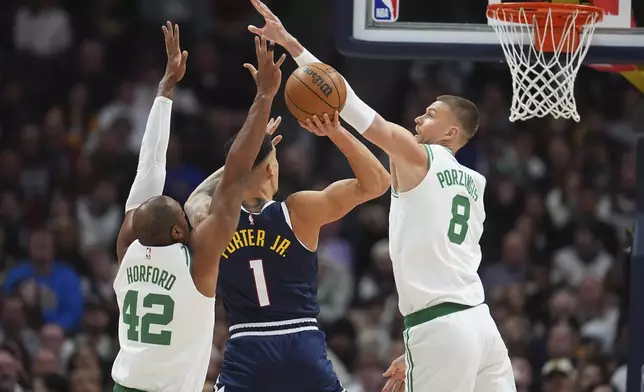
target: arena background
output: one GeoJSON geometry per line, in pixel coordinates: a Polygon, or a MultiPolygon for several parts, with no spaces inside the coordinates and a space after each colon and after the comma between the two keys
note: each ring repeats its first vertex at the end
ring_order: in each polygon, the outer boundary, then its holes
{"type": "MultiPolygon", "coordinates": [[[[90,392],[110,390],[110,365],[118,349],[116,334],[118,314],[111,285],[115,272],[114,240],[123,216],[123,204],[135,172],[140,137],[165,63],[161,23],[168,19],[181,25],[182,43],[190,53],[188,73],[176,94],[165,193],[182,202],[205,176],[223,164],[222,144],[240,128],[254,93],[254,83],[241,64],[254,61],[254,47],[245,25],[261,23],[244,0],[24,0],[0,1],[0,258],[4,280],[1,305],[0,391],[59,391],[90,392]],[[21,263],[54,267],[52,275],[14,279],[21,263]]],[[[353,59],[340,56],[333,41],[336,16],[330,4],[280,0],[267,2],[293,34],[316,55],[342,72],[359,95],[388,119],[408,126],[438,94],[459,94],[476,101],[481,111],[481,128],[473,142],[459,154],[458,161],[487,175],[488,183],[485,198],[487,214],[481,271],[489,303],[511,354],[519,391],[625,391],[628,353],[629,232],[636,212],[636,130],[641,130],[644,102],[639,91],[619,75],[582,69],[576,86],[581,123],[547,119],[514,124],[507,122],[510,94],[509,73],[503,63],[353,59]]],[[[319,320],[324,327],[334,365],[349,392],[378,392],[384,381],[380,374],[402,350],[402,320],[398,312],[387,243],[388,194],[380,200],[361,206],[342,221],[325,228],[320,243],[319,299],[323,308],[319,320]]],[[[287,111],[279,94],[272,113],[286,118],[279,131],[285,137],[277,152],[281,163],[280,199],[298,189],[319,189],[333,180],[352,176],[347,162],[329,141],[301,131],[287,111]]],[[[219,311],[209,381],[216,379],[226,336],[225,315],[219,311]]],[[[480,7],[460,0],[458,9],[477,15],[480,7]]],[[[636,290],[644,290],[639,273],[630,276],[636,290]]],[[[285,77],[296,67],[288,60],[283,69],[285,77]]]]}

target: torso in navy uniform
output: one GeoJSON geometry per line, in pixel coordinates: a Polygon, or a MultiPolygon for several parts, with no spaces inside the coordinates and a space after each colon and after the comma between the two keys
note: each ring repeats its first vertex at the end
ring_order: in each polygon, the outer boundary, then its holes
{"type": "Polygon", "coordinates": [[[302,245],[292,231],[286,204],[271,201],[266,204],[260,213],[252,213],[242,210],[238,227],[229,245],[222,255],[219,269],[218,300],[223,302],[230,327],[220,374],[215,387],[215,392],[346,392],[339,381],[326,354],[325,336],[318,328],[316,319],[319,309],[316,299],[317,283],[317,256],[302,245]]]}
{"type": "Polygon", "coordinates": [[[219,268],[218,299],[223,302],[229,325],[307,318],[315,318],[320,310],[316,301],[317,283],[317,255],[304,247],[295,236],[291,228],[286,205],[282,203],[269,201],[259,213],[252,213],[242,210],[238,227],[222,256],[219,268]]]}

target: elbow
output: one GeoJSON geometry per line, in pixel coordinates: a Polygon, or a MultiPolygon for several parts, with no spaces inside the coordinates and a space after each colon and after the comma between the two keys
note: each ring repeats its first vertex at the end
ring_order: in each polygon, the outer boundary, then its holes
{"type": "Polygon", "coordinates": [[[368,187],[363,188],[365,200],[369,200],[376,199],[386,193],[390,186],[390,175],[381,165],[380,170],[378,170],[370,180],[368,187]]]}
{"type": "Polygon", "coordinates": [[[386,193],[390,187],[390,174],[386,171],[384,167],[381,166],[381,169],[378,174],[376,184],[377,186],[376,197],[379,197],[386,193]]]}

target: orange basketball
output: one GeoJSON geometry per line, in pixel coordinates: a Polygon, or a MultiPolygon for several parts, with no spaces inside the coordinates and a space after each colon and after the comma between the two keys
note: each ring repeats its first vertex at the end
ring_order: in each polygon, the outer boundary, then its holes
{"type": "Polygon", "coordinates": [[[335,111],[342,112],[346,99],[346,86],[343,78],[334,68],[322,63],[312,63],[303,66],[294,71],[289,78],[286,84],[285,91],[285,98],[287,106],[290,112],[301,122],[316,115],[321,118],[323,114],[327,113],[331,119],[335,111]]]}

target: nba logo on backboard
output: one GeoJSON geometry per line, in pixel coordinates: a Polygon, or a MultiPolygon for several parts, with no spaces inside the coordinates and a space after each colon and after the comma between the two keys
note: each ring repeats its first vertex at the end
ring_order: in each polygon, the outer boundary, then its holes
{"type": "Polygon", "coordinates": [[[151,255],[151,248],[147,247],[149,248],[146,248],[146,250],[145,255],[146,259],[150,259],[151,255]]]}
{"type": "Polygon", "coordinates": [[[373,12],[372,17],[374,21],[383,22],[394,22],[398,19],[399,13],[399,0],[373,0],[373,12]]]}

